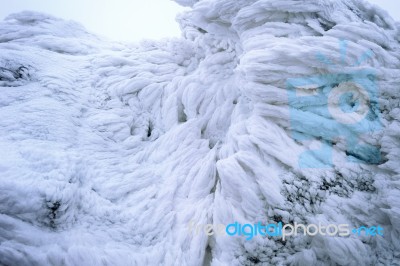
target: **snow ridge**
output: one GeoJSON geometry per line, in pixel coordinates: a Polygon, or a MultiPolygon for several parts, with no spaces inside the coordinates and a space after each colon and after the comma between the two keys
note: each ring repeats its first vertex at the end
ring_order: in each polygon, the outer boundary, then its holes
{"type": "MultiPolygon", "coordinates": [[[[32,12],[11,15],[0,24],[0,129],[0,147],[3,152],[0,162],[0,264],[10,265],[399,265],[400,194],[397,181],[400,176],[400,104],[399,100],[400,70],[399,24],[393,21],[386,12],[363,1],[245,0],[176,1],[192,8],[178,17],[183,33],[182,38],[159,41],[144,41],[137,45],[110,42],[88,33],[79,24],[32,12]],[[350,135],[357,136],[359,144],[380,147],[380,160],[374,161],[362,150],[352,149],[343,137],[331,140],[332,122],[321,110],[328,106],[317,103],[304,109],[301,102],[290,102],[287,81],[298,78],[347,74],[367,70],[373,70],[379,92],[372,115],[379,118],[379,129],[360,135],[353,130],[350,135]],[[258,238],[248,241],[243,238],[188,233],[187,226],[192,221],[199,224],[215,224],[271,222],[318,224],[381,225],[386,230],[383,237],[349,237],[297,236],[283,240],[272,238],[258,238]],[[293,137],[293,119],[299,119],[302,137],[332,143],[333,167],[323,168],[304,168],[298,163],[302,153],[318,142],[303,142],[293,137]],[[349,154],[363,163],[348,162],[349,154]]],[[[314,161],[325,160],[314,153],[314,161]]],[[[322,87],[332,86],[328,80],[322,87]]]]}

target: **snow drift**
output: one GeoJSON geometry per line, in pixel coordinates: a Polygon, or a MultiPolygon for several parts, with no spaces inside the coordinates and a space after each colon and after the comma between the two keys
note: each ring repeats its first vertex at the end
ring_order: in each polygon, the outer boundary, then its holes
{"type": "MultiPolygon", "coordinates": [[[[0,163],[0,265],[336,265],[400,265],[400,195],[399,191],[400,163],[400,49],[399,26],[383,11],[363,1],[247,0],[210,0],[194,1],[176,0],[192,9],[178,16],[183,38],[160,41],[144,41],[137,45],[109,42],[86,32],[79,24],[32,12],[11,15],[0,24],[0,146],[2,153],[0,163]],[[357,136],[358,143],[379,147],[380,159],[373,161],[360,150],[352,150],[343,138],[331,139],[328,133],[336,130],[320,110],[327,105],[316,103],[309,108],[289,102],[287,80],[321,75],[339,75],[372,68],[379,93],[373,115],[379,118],[380,129],[357,136]],[[292,223],[346,223],[352,226],[381,225],[385,231],[384,237],[352,236],[348,237],[298,236],[283,240],[272,238],[254,238],[251,242],[241,238],[188,233],[187,224],[191,221],[200,224],[256,223],[260,221],[292,223]],[[301,167],[299,159],[304,151],[323,141],[330,143],[333,157],[332,167],[316,168],[301,167]],[[292,136],[297,129],[303,137],[314,141],[301,141],[292,136]],[[300,124],[301,128],[293,128],[293,113],[300,124]],[[345,54],[341,48],[344,40],[347,48],[345,54]],[[349,157],[357,159],[357,163],[349,161],[349,157]],[[370,56],[362,58],[367,50],[370,56]]],[[[313,153],[315,161],[324,160],[313,153]]]]}

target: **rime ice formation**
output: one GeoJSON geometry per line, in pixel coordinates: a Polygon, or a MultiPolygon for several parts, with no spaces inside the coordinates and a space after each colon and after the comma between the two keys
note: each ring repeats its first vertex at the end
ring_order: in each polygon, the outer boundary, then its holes
{"type": "MultiPolygon", "coordinates": [[[[0,173],[0,265],[326,265],[400,265],[400,196],[399,192],[400,162],[400,41],[399,26],[382,10],[359,0],[324,0],[316,1],[294,0],[212,0],[192,1],[176,0],[192,9],[178,17],[183,33],[182,38],[162,41],[144,41],[135,46],[109,42],[88,33],[78,24],[35,13],[27,12],[11,15],[0,24],[0,173]],[[375,106],[370,115],[379,119],[379,130],[351,131],[342,136],[322,110],[328,108],[324,102],[289,101],[288,80],[320,75],[341,77],[336,85],[329,79],[318,85],[323,94],[326,86],[344,86],[347,73],[371,68],[374,74],[364,76],[370,84],[375,77],[379,96],[368,101],[375,106]],[[300,235],[286,239],[256,237],[249,242],[242,237],[212,236],[189,234],[186,225],[191,221],[200,224],[216,224],[270,222],[317,224],[381,225],[385,231],[384,236],[314,237],[300,235]],[[331,143],[332,168],[302,168],[298,160],[305,150],[317,147],[322,143],[331,143]],[[381,156],[378,160],[360,147],[378,146],[381,156]],[[349,146],[348,137],[356,137],[358,146],[349,146]],[[293,134],[300,134],[306,141],[296,138],[293,134]],[[349,161],[349,155],[358,163],[349,161]]],[[[318,88],[304,86],[303,93],[315,93],[318,88]]],[[[324,161],[318,153],[311,153],[311,161],[324,161]]]]}

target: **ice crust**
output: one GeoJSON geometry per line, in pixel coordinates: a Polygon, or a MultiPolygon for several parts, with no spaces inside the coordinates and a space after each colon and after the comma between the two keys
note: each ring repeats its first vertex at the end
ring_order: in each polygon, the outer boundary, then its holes
{"type": "MultiPolygon", "coordinates": [[[[400,26],[386,12],[366,2],[357,0],[282,0],[210,0],[194,1],[176,0],[181,4],[192,8],[177,17],[182,29],[182,37],[158,41],[146,40],[134,45],[109,41],[90,34],[79,24],[32,11],[10,15],[0,25],[0,264],[7,265],[400,265],[400,184],[400,26]],[[319,142],[301,142],[294,139],[291,127],[293,106],[289,106],[287,84],[288,79],[372,69],[376,76],[379,109],[375,110],[380,122],[380,130],[358,136],[360,142],[380,147],[382,159],[378,164],[348,162],[346,139],[337,139],[333,144],[334,165],[330,168],[301,168],[298,161],[300,154],[319,142]],[[187,224],[191,221],[200,224],[215,224],[271,222],[318,224],[382,225],[386,231],[383,237],[352,236],[348,237],[293,237],[283,241],[273,238],[254,238],[196,235],[187,232],[187,224]],[[346,58],[341,57],[340,42],[346,40],[346,58]],[[367,50],[373,53],[359,65],[355,64],[367,50]],[[320,53],[335,64],[328,64],[315,57],[320,53]]],[[[317,124],[309,117],[322,116],[317,105],[314,111],[296,110],[302,122],[302,135],[323,141],[333,129],[328,118],[317,124]]]]}

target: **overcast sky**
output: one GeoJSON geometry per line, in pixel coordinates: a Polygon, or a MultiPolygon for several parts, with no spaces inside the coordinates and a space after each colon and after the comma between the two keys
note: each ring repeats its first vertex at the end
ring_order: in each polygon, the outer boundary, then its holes
{"type": "Polygon", "coordinates": [[[398,0],[367,0],[370,2],[381,7],[387,11],[389,12],[389,13],[395,20],[400,21],[400,1],[398,0]]]}
{"type": "Polygon", "coordinates": [[[81,23],[90,31],[118,41],[137,41],[144,38],[157,39],[164,37],[175,36],[180,36],[180,30],[178,25],[175,20],[176,14],[185,10],[175,2],[168,0],[0,0],[1,5],[0,12],[0,19],[2,19],[11,13],[19,12],[25,10],[31,10],[44,12],[61,18],[73,20],[81,23]]]}
{"type": "MultiPolygon", "coordinates": [[[[0,12],[0,20],[9,14],[25,10],[32,10],[44,12],[61,18],[74,20],[79,22],[92,32],[102,35],[115,40],[124,41],[137,41],[144,38],[157,39],[164,37],[180,36],[179,26],[175,21],[176,14],[185,10],[174,2],[170,0],[0,0],[1,5],[0,12]]],[[[400,0],[368,0],[387,10],[395,19],[400,21],[400,0]]]]}

